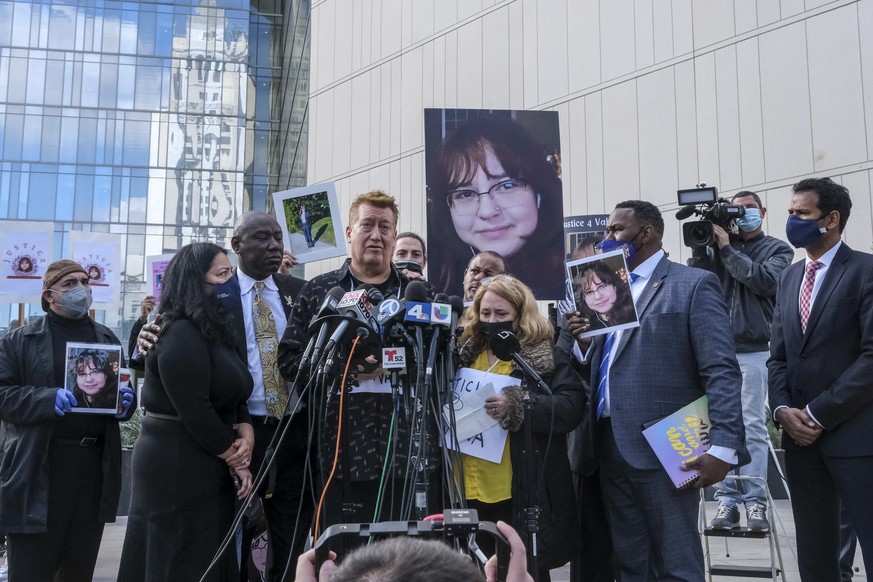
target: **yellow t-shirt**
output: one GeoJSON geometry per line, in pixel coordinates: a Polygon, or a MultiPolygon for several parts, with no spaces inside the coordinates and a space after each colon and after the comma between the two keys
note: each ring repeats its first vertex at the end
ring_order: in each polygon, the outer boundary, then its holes
{"type": "MultiPolygon", "coordinates": [[[[510,458],[509,438],[507,438],[500,463],[495,463],[482,459],[462,454],[464,474],[466,498],[478,500],[485,503],[494,503],[506,500],[511,498],[512,469],[510,458]]],[[[470,367],[480,371],[487,371],[489,367],[487,352],[482,351],[470,367]]],[[[500,361],[489,371],[496,374],[509,375],[513,369],[510,362],[500,361]]]]}

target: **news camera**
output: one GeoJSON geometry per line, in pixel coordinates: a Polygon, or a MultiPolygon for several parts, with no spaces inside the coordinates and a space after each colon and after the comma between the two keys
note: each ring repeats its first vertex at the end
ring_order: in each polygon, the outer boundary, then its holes
{"type": "Polygon", "coordinates": [[[716,241],[713,226],[717,225],[729,232],[734,221],[745,214],[744,207],[731,204],[725,199],[718,197],[717,187],[707,187],[705,183],[699,183],[695,188],[677,190],[678,202],[682,207],[676,214],[677,220],[683,220],[694,214],[702,219],[683,224],[683,243],[689,248],[700,248],[714,245],[716,241]]]}

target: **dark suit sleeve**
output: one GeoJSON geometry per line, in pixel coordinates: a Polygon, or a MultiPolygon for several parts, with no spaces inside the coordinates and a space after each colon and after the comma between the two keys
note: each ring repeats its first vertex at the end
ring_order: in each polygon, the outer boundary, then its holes
{"type": "Polygon", "coordinates": [[[24,339],[22,332],[13,331],[0,340],[0,420],[16,424],[32,424],[50,421],[55,418],[54,404],[57,387],[34,386],[21,384],[24,374],[21,367],[28,365],[19,357],[24,339]]]}
{"type": "Polygon", "coordinates": [[[292,312],[278,349],[278,364],[280,373],[287,381],[293,381],[297,374],[298,366],[309,339],[308,332],[309,323],[318,309],[320,299],[315,292],[311,283],[307,282],[297,295],[292,312]]]}
{"type": "Polygon", "coordinates": [[[730,321],[716,275],[709,273],[700,278],[692,293],[689,320],[691,342],[698,368],[709,402],[709,413],[712,426],[710,434],[712,445],[733,449],[737,452],[740,464],[748,462],[742,413],[741,394],[742,378],[735,355],[735,347],[729,325],[714,323],[730,321]]]}
{"type": "MultiPolygon", "coordinates": [[[[831,430],[852,417],[873,401],[873,270],[870,262],[866,261],[854,268],[862,269],[861,284],[857,290],[860,296],[859,306],[855,314],[859,320],[860,342],[860,354],[843,372],[836,381],[809,402],[808,406],[812,414],[825,429],[831,430]]],[[[844,297],[855,293],[856,289],[843,289],[844,297]]],[[[835,335],[834,349],[842,349],[838,344],[838,335],[835,335]]],[[[851,302],[847,300],[844,309],[851,309],[851,302]]],[[[836,291],[830,300],[831,302],[836,298],[836,291]]]]}

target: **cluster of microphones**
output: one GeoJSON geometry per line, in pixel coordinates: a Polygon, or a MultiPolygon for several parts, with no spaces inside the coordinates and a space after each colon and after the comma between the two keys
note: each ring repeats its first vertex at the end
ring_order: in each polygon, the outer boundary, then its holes
{"type": "Polygon", "coordinates": [[[403,299],[392,297],[385,298],[377,288],[365,285],[353,291],[346,291],[337,286],[329,291],[309,327],[310,340],[301,360],[301,369],[309,368],[311,373],[330,373],[342,354],[357,337],[354,363],[374,369],[381,367],[389,371],[405,368],[409,361],[406,355],[407,346],[421,357],[425,350],[423,333],[429,331],[430,343],[426,368],[432,368],[436,354],[445,338],[454,338],[458,329],[458,320],[463,309],[463,302],[460,297],[437,294],[432,302],[428,300],[428,288],[418,280],[407,284],[403,299]]]}

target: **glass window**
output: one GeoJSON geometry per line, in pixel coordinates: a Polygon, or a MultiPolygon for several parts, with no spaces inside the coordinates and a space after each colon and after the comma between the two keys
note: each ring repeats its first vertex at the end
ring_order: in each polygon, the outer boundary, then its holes
{"type": "Polygon", "coordinates": [[[79,118],[78,151],[78,162],[92,164],[96,162],[96,144],[97,120],[92,118],[79,118]]]}
{"type": "Polygon", "coordinates": [[[9,84],[7,98],[8,102],[17,103],[24,103],[26,98],[26,92],[27,86],[26,82],[27,74],[27,59],[23,58],[13,57],[9,59],[9,79],[14,81],[9,84]]]}
{"type": "Polygon", "coordinates": [[[14,11],[12,27],[12,46],[29,46],[30,40],[31,5],[27,3],[17,2],[14,5],[14,11]]]}
{"type": "Polygon", "coordinates": [[[80,173],[76,177],[76,188],[73,219],[77,221],[90,222],[94,183],[94,176],[80,173]]]}
{"type": "Polygon", "coordinates": [[[76,36],[76,30],[77,10],[75,6],[69,6],[56,3],[52,3],[50,7],[50,23],[47,47],[54,49],[58,49],[73,50],[76,36]]]}
{"type": "Polygon", "coordinates": [[[81,107],[97,107],[99,103],[98,98],[99,93],[100,67],[99,63],[86,62],[82,64],[81,102],[81,107]]]}
{"type": "Polygon", "coordinates": [[[118,85],[118,77],[119,65],[111,64],[103,64],[100,70],[99,106],[102,108],[115,108],[116,104],[116,92],[118,85]]]}
{"type": "Polygon", "coordinates": [[[21,159],[22,153],[22,136],[24,125],[24,115],[13,114],[7,113],[4,133],[3,156],[5,160],[17,161],[21,159]]]}
{"type": "Polygon", "coordinates": [[[54,219],[54,209],[57,187],[57,176],[56,172],[32,172],[30,175],[29,188],[29,193],[27,201],[27,218],[34,220],[50,220],[54,219]]]}
{"type": "Polygon", "coordinates": [[[46,61],[42,58],[30,58],[28,62],[26,101],[29,104],[42,104],[44,101],[44,88],[46,76],[46,61]]]}
{"type": "MultiPolygon", "coordinates": [[[[172,52],[173,15],[169,12],[158,12],[155,29],[155,41],[154,52],[155,56],[163,56],[167,57],[171,56],[172,52]]],[[[160,10],[166,7],[159,7],[160,10]]]]}
{"type": "MultiPolygon", "coordinates": [[[[75,195],[75,175],[71,173],[61,173],[58,175],[56,203],[56,220],[73,220],[73,210],[75,195]]],[[[71,167],[70,172],[73,172],[71,167]]]]}
{"type": "Polygon", "coordinates": [[[7,46],[11,43],[12,37],[13,9],[13,3],[8,1],[0,1],[0,46],[7,46]]]}
{"type": "MultiPolygon", "coordinates": [[[[107,175],[95,176],[94,185],[93,214],[92,215],[94,221],[103,222],[110,222],[111,194],[112,177],[107,175]]],[[[106,169],[98,168],[98,171],[106,169]]]]}
{"type": "Polygon", "coordinates": [[[153,12],[144,12],[139,14],[139,23],[137,33],[137,45],[136,50],[137,54],[146,55],[151,55],[155,54],[155,32],[156,14],[153,12]]]}
{"type": "Polygon", "coordinates": [[[128,118],[125,123],[124,136],[124,164],[129,165],[148,166],[149,162],[149,148],[150,126],[149,122],[132,120],[128,118]]]}
{"type": "Polygon", "coordinates": [[[138,24],[139,16],[138,12],[131,10],[124,10],[122,13],[120,43],[120,52],[124,54],[135,54],[137,50],[138,24]]]}
{"type": "Polygon", "coordinates": [[[61,126],[61,118],[57,116],[43,116],[42,134],[40,158],[42,162],[59,162],[58,158],[61,126]]]}
{"type": "Polygon", "coordinates": [[[64,62],[59,60],[48,60],[46,64],[45,78],[49,80],[45,88],[45,97],[44,101],[46,105],[62,105],[64,80],[64,62]]]}
{"type": "Polygon", "coordinates": [[[25,120],[23,134],[23,144],[22,159],[25,160],[38,162],[40,159],[40,147],[42,127],[42,115],[25,115],[25,120]]]}
{"type": "Polygon", "coordinates": [[[136,82],[136,69],[135,65],[130,65],[120,64],[118,71],[118,82],[117,105],[118,109],[132,109],[134,105],[134,94],[136,82]]]}
{"type": "Polygon", "coordinates": [[[59,157],[59,161],[64,162],[76,162],[78,138],[78,116],[63,116],[61,122],[61,131],[59,157]]]}
{"type": "Polygon", "coordinates": [[[161,85],[161,69],[157,67],[139,65],[137,68],[137,79],[135,97],[135,107],[138,109],[153,110],[159,109],[161,85]]]}
{"type": "Polygon", "coordinates": [[[102,52],[115,53],[119,52],[120,36],[120,32],[121,22],[120,24],[121,12],[118,10],[105,9],[103,13],[102,22],[102,52]]]}

